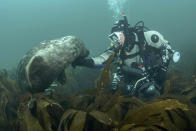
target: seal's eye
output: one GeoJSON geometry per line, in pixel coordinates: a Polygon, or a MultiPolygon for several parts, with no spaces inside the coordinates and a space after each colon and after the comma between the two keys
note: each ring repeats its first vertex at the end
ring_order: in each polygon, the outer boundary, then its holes
{"type": "Polygon", "coordinates": [[[151,40],[153,43],[157,43],[159,41],[159,37],[155,34],[151,36],[151,40]]]}

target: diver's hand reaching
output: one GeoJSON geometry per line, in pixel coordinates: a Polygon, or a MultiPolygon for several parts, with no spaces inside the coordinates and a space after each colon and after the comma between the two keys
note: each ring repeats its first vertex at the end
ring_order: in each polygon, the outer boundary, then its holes
{"type": "Polygon", "coordinates": [[[82,57],[78,58],[72,63],[72,67],[76,68],[74,67],[78,66],[83,66],[90,67],[94,67],[94,62],[92,58],[80,58],[82,57]]]}

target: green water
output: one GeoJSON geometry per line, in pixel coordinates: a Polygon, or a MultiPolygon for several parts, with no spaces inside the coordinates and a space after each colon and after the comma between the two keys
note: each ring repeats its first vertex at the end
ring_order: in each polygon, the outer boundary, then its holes
{"type": "MultiPolygon", "coordinates": [[[[10,68],[15,67],[22,56],[30,49],[40,43],[41,41],[69,35],[75,35],[83,40],[90,51],[92,56],[98,55],[108,47],[109,41],[107,37],[114,22],[114,15],[121,15],[119,14],[115,14],[116,10],[111,10],[107,0],[17,0],[1,0],[0,3],[0,68],[10,68]]],[[[112,9],[118,9],[123,12],[128,16],[130,24],[133,25],[138,21],[143,20],[147,27],[158,31],[164,35],[167,40],[171,42],[173,48],[180,51],[182,55],[182,59],[177,66],[182,67],[190,67],[194,66],[196,51],[196,44],[195,40],[196,34],[196,1],[194,0],[125,0],[125,2],[118,6],[112,9]]],[[[122,0],[110,0],[113,2],[118,2],[122,0]]]]}

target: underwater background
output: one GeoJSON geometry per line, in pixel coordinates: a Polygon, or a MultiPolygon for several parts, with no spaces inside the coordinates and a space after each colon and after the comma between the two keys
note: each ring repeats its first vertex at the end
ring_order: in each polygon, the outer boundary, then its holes
{"type": "Polygon", "coordinates": [[[155,131],[159,130],[166,131],[196,131],[196,63],[195,59],[196,51],[196,44],[195,40],[196,34],[196,1],[194,0],[91,0],[20,0],[16,1],[10,0],[0,0],[0,131],[107,131],[155,131]],[[167,73],[167,77],[159,95],[155,98],[149,99],[138,92],[138,95],[131,95],[130,92],[123,93],[123,90],[117,89],[115,92],[111,90],[111,85],[113,78],[112,74],[116,68],[112,63],[114,55],[111,55],[103,69],[91,69],[84,67],[74,67],[73,64],[78,58],[86,56],[90,49],[90,56],[97,56],[106,50],[110,43],[108,37],[115,22],[121,18],[122,12],[126,15],[132,27],[139,21],[144,21],[146,27],[159,32],[171,43],[172,48],[181,53],[181,58],[179,63],[171,63],[170,67],[167,73]],[[45,66],[44,59],[51,65],[45,66]],[[51,48],[57,50],[50,54],[51,48]],[[69,35],[73,35],[77,37],[65,37],[69,35]],[[39,49],[47,49],[44,53],[39,49]],[[55,52],[61,54],[56,56],[55,52]]]}
{"type": "Polygon", "coordinates": [[[144,21],[146,26],[151,29],[159,31],[171,43],[173,48],[181,52],[182,58],[177,67],[184,69],[191,68],[194,66],[196,51],[195,53],[196,46],[195,42],[196,18],[195,10],[196,0],[190,0],[187,1],[183,0],[55,0],[57,1],[51,0],[21,0],[17,1],[7,0],[1,0],[0,5],[0,68],[10,69],[17,66],[18,62],[28,50],[37,45],[42,41],[57,38],[68,35],[74,35],[83,40],[86,46],[91,51],[91,56],[95,56],[103,52],[109,45],[109,41],[107,37],[110,32],[111,28],[115,22],[120,16],[121,12],[125,13],[129,19],[129,23],[133,26],[137,22],[141,20],[144,21]]]}

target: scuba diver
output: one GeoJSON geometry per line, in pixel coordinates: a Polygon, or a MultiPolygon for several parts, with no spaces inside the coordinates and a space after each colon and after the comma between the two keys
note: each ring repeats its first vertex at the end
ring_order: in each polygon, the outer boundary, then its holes
{"type": "Polygon", "coordinates": [[[79,65],[80,66],[84,66],[92,68],[97,67],[103,67],[106,62],[113,53],[114,55],[113,63],[116,65],[116,70],[114,74],[113,73],[112,90],[115,92],[119,88],[123,90],[133,96],[140,97],[154,97],[159,96],[162,92],[162,87],[166,78],[166,75],[171,58],[175,63],[179,61],[180,57],[180,53],[174,50],[172,50],[170,45],[168,41],[164,39],[164,37],[159,32],[150,30],[144,26],[144,22],[140,21],[134,27],[130,27],[130,26],[125,15],[123,15],[123,19],[118,21],[111,30],[111,34],[107,37],[111,40],[111,46],[103,53],[99,57],[85,58],[79,59],[74,62],[73,66],[79,65]]]}

